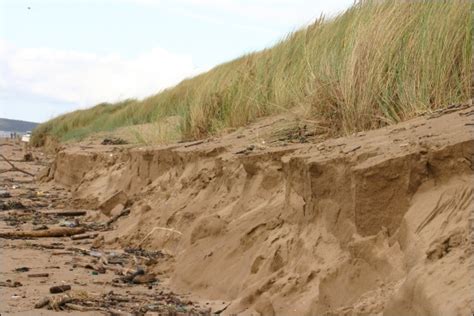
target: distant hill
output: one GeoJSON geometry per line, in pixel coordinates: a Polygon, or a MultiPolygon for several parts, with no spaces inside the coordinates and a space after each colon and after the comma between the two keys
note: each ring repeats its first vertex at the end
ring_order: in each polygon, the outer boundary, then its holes
{"type": "Polygon", "coordinates": [[[32,131],[38,124],[39,123],[25,121],[0,118],[0,131],[13,132],[24,133],[28,131],[32,131]]]}

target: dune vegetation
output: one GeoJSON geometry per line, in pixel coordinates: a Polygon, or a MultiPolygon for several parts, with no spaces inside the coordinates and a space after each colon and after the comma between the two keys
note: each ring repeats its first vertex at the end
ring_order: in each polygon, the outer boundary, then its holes
{"type": "Polygon", "coordinates": [[[471,80],[471,2],[467,0],[429,1],[360,1],[343,13],[330,19],[320,18],[310,25],[289,35],[273,47],[243,56],[142,100],[128,100],[114,104],[103,103],[86,110],[81,110],[62,115],[40,125],[33,133],[33,143],[40,146],[48,134],[63,141],[80,139],[98,131],[109,131],[124,126],[151,123],[159,129],[160,124],[168,127],[160,141],[203,138],[230,128],[244,125],[260,117],[292,110],[296,108],[308,118],[315,121],[334,135],[376,128],[401,121],[470,98],[471,80]],[[172,116],[178,124],[167,124],[172,116]]]}

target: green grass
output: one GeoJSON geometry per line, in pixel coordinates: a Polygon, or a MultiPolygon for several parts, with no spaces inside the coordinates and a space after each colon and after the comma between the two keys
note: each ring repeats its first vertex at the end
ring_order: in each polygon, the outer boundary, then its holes
{"type": "Polygon", "coordinates": [[[77,140],[98,131],[108,131],[124,126],[165,121],[167,117],[179,117],[179,138],[192,139],[218,133],[226,128],[242,126],[260,117],[303,107],[306,116],[325,126],[335,135],[376,128],[408,119],[427,111],[431,111],[452,103],[461,102],[470,98],[471,76],[471,3],[467,0],[451,1],[361,1],[334,19],[320,19],[310,26],[289,35],[274,47],[250,54],[216,67],[208,72],[182,82],[174,87],[140,101],[129,100],[115,104],[100,104],[90,109],[77,111],[57,117],[39,126],[33,133],[33,143],[40,146],[47,135],[63,140],[77,140]]]}

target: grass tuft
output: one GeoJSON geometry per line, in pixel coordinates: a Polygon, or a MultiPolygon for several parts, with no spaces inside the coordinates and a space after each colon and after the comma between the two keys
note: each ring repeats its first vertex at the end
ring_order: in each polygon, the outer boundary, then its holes
{"type": "Polygon", "coordinates": [[[216,67],[208,72],[182,82],[174,87],[140,101],[128,100],[114,104],[100,104],[90,109],[77,111],[60,116],[40,125],[33,133],[33,143],[41,145],[48,134],[64,141],[80,139],[95,132],[114,129],[119,127],[153,122],[160,134],[159,122],[168,122],[168,117],[180,117],[172,133],[166,127],[164,134],[157,135],[161,142],[168,140],[201,138],[229,127],[242,126],[260,117],[290,110],[296,106],[304,108],[308,117],[323,122],[332,134],[345,134],[379,127],[408,119],[427,111],[431,111],[452,103],[465,101],[470,97],[471,81],[471,2],[466,0],[436,1],[359,1],[342,14],[332,19],[320,18],[311,25],[288,36],[274,47],[250,54],[216,67]]]}

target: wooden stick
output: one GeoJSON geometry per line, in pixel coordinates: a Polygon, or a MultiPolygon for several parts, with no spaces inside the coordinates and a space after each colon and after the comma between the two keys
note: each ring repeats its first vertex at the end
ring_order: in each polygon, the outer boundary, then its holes
{"type": "Polygon", "coordinates": [[[28,274],[29,279],[30,278],[34,278],[49,277],[49,273],[38,273],[36,274],[28,274]]]}
{"type": "Polygon", "coordinates": [[[57,252],[52,252],[51,255],[71,255],[75,253],[71,251],[55,251],[57,252]]]}
{"type": "Polygon", "coordinates": [[[110,315],[119,316],[128,316],[133,315],[129,313],[124,311],[114,309],[110,308],[106,310],[108,311],[110,315]]]}
{"type": "Polygon", "coordinates": [[[50,289],[50,293],[55,294],[65,292],[71,290],[71,286],[69,285],[59,285],[57,286],[52,286],[50,289]]]}
{"type": "Polygon", "coordinates": [[[64,249],[65,247],[65,246],[61,244],[49,245],[33,244],[30,245],[33,247],[44,249],[64,249]]]}
{"type": "Polygon", "coordinates": [[[68,216],[72,217],[79,216],[83,216],[87,214],[87,211],[83,211],[75,210],[71,211],[65,210],[52,210],[48,211],[43,211],[39,213],[43,214],[59,216],[68,216]]]}
{"type": "Polygon", "coordinates": [[[50,303],[50,299],[49,297],[45,297],[43,298],[39,301],[36,303],[34,307],[37,309],[39,309],[43,307],[44,307],[50,303]]]}
{"type": "Polygon", "coordinates": [[[11,172],[20,172],[28,175],[34,177],[35,175],[31,173],[21,169],[17,167],[7,159],[4,155],[0,154],[0,157],[11,166],[11,169],[1,170],[0,173],[11,172]]]}
{"type": "Polygon", "coordinates": [[[71,239],[74,240],[91,239],[92,239],[98,236],[100,234],[96,233],[90,233],[86,234],[83,234],[71,236],[71,239]]]}
{"type": "Polygon", "coordinates": [[[184,147],[186,148],[194,146],[196,146],[205,142],[205,140],[200,140],[202,141],[197,141],[190,144],[185,145],[184,147]]]}
{"type": "Polygon", "coordinates": [[[54,228],[50,228],[46,230],[34,231],[20,231],[4,232],[0,232],[0,238],[7,238],[14,239],[29,238],[27,237],[34,238],[55,237],[59,237],[70,236],[84,233],[85,229],[81,227],[76,228],[62,227],[56,227],[54,228]]]}
{"type": "Polygon", "coordinates": [[[128,215],[130,213],[130,209],[128,208],[126,209],[125,209],[121,212],[118,214],[114,216],[109,220],[107,221],[106,225],[109,226],[120,218],[120,217],[128,215]]]}
{"type": "Polygon", "coordinates": [[[68,303],[67,302],[64,306],[72,310],[80,311],[84,312],[87,311],[91,311],[100,310],[100,308],[96,307],[89,307],[76,304],[68,303]]]}

